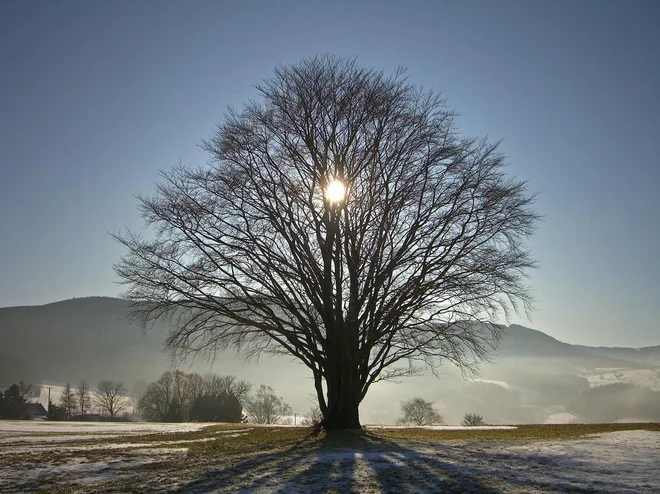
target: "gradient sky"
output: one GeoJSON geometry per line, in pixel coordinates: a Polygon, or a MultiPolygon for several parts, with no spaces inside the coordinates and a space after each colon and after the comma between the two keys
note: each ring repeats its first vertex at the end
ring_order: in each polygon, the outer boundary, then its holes
{"type": "Polygon", "coordinates": [[[502,139],[501,149],[510,157],[510,173],[529,181],[530,190],[541,193],[536,207],[545,217],[530,245],[541,266],[530,279],[539,303],[531,321],[522,316],[513,320],[571,343],[630,346],[660,345],[660,21],[660,1],[527,2],[355,1],[40,2],[0,0],[0,306],[41,304],[83,295],[117,295],[121,291],[111,265],[124,253],[107,232],[142,226],[133,194],[151,194],[159,171],[177,163],[202,164],[207,158],[196,144],[210,136],[229,105],[239,106],[255,95],[254,84],[271,75],[274,66],[322,53],[356,56],[361,63],[388,71],[405,65],[413,82],[441,91],[449,104],[462,114],[458,124],[465,134],[502,139]]]}

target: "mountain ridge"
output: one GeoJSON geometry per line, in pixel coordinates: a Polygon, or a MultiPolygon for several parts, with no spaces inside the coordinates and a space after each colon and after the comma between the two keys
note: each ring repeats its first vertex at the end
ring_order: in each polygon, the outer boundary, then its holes
{"type": "MultiPolygon", "coordinates": [[[[543,331],[516,323],[502,326],[509,330],[513,328],[520,328],[527,331],[532,332],[559,343],[573,347],[586,349],[599,350],[626,350],[649,351],[660,351],[660,344],[642,347],[628,347],[600,345],[596,346],[592,345],[585,345],[565,342],[554,337],[543,331]]],[[[42,308],[58,306],[65,304],[76,303],[90,301],[107,301],[116,302],[124,304],[130,304],[130,301],[121,297],[117,297],[102,295],[93,295],[89,296],[78,297],[40,304],[13,305],[13,306],[0,307],[0,311],[6,310],[42,308]]]]}
{"type": "MultiPolygon", "coordinates": [[[[81,297],[37,306],[15,306],[0,309],[0,389],[22,380],[34,383],[53,382],[77,384],[84,379],[93,387],[103,379],[122,381],[135,396],[139,396],[148,382],[154,382],[163,371],[176,367],[187,372],[212,372],[223,375],[234,375],[255,385],[266,384],[285,394],[288,402],[299,412],[309,409],[313,386],[310,370],[291,358],[265,355],[249,364],[229,350],[218,352],[211,362],[201,358],[174,366],[163,346],[169,328],[162,322],[145,331],[128,316],[129,300],[112,297],[81,297]]],[[[361,407],[365,420],[375,423],[393,423],[397,417],[400,400],[421,396],[443,405],[442,412],[446,419],[459,423],[463,413],[481,413],[494,423],[542,423],[550,414],[564,411],[590,387],[615,382],[629,387],[631,380],[643,381],[647,392],[660,387],[660,353],[653,347],[649,350],[620,347],[588,347],[562,342],[542,331],[515,324],[504,327],[504,336],[490,362],[483,362],[479,375],[481,380],[466,383],[459,369],[449,365],[443,366],[441,380],[430,374],[407,378],[405,386],[398,386],[396,382],[382,382],[373,386],[361,407]]]]}
{"type": "MultiPolygon", "coordinates": [[[[149,330],[145,331],[127,315],[130,301],[115,297],[92,296],[76,298],[35,306],[16,306],[0,308],[0,337],[4,344],[0,350],[0,382],[24,379],[45,379],[76,382],[83,378],[92,381],[110,378],[133,382],[137,379],[153,379],[173,364],[163,345],[168,329],[165,323],[157,323],[149,330]]],[[[565,343],[541,331],[516,324],[505,326],[505,335],[493,355],[493,359],[566,359],[576,367],[632,367],[649,364],[660,365],[660,346],[639,349],[623,347],[592,347],[565,343]]],[[[241,372],[245,364],[228,352],[221,352],[217,358],[224,371],[241,372]]],[[[209,367],[205,360],[199,358],[197,362],[186,362],[182,366],[201,369],[209,367]]],[[[269,362],[284,373],[288,372],[280,359],[271,358],[269,362]]]]}

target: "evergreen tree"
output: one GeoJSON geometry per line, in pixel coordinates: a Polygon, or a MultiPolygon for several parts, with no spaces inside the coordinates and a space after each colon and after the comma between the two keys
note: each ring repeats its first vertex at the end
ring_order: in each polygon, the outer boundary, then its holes
{"type": "Polygon", "coordinates": [[[66,420],[67,416],[67,411],[65,407],[56,405],[51,400],[48,407],[47,419],[53,421],[59,421],[66,420]]]}
{"type": "Polygon", "coordinates": [[[66,419],[70,420],[73,415],[75,414],[78,404],[76,393],[69,383],[67,383],[60,397],[60,404],[66,411],[66,419]]]}
{"type": "Polygon", "coordinates": [[[2,402],[2,418],[17,420],[28,419],[26,401],[21,395],[19,385],[13,384],[4,392],[4,396],[2,402]]]}

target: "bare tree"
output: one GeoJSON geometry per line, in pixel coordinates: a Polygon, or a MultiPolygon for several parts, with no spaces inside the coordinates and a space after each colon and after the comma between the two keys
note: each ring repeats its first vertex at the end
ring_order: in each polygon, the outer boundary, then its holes
{"type": "Polygon", "coordinates": [[[228,395],[235,396],[241,404],[244,404],[252,385],[243,380],[238,380],[234,375],[225,376],[221,376],[211,373],[207,373],[204,377],[204,392],[209,395],[215,396],[220,395],[228,395]]]}
{"type": "Polygon", "coordinates": [[[186,402],[190,404],[205,393],[205,383],[204,379],[200,374],[196,373],[190,373],[186,375],[186,380],[185,384],[187,397],[186,402]]]}
{"type": "Polygon", "coordinates": [[[399,423],[411,425],[424,426],[444,423],[442,417],[437,410],[433,409],[433,403],[418,397],[409,400],[401,401],[401,409],[403,416],[399,419],[399,423]]]}
{"type": "Polygon", "coordinates": [[[70,420],[76,410],[78,406],[78,402],[76,392],[67,382],[60,396],[60,402],[61,406],[65,408],[66,412],[66,419],[70,420]]]}
{"type": "Polygon", "coordinates": [[[305,417],[301,421],[301,425],[308,427],[315,426],[320,424],[323,418],[320,408],[316,405],[311,406],[305,417]]]}
{"type": "Polygon", "coordinates": [[[293,355],[311,370],[325,429],[360,429],[359,406],[373,382],[416,373],[446,359],[469,370],[486,356],[501,335],[501,327],[491,322],[502,314],[530,309],[532,298],[524,282],[527,269],[535,265],[524,245],[538,218],[524,182],[508,178],[504,172],[506,158],[488,140],[460,137],[453,113],[438,95],[408,84],[403,70],[389,76],[346,59],[325,55],[275,69],[274,76],[257,86],[262,100],[249,103],[240,112],[231,111],[205,146],[212,159],[206,168],[193,169],[180,166],[165,174],[155,196],[139,198],[141,211],[150,231],[146,236],[129,231],[115,236],[129,251],[114,268],[128,288],[126,296],[134,302],[133,314],[146,325],[162,317],[170,317],[174,328],[166,343],[178,356],[230,347],[249,356],[265,351],[293,355]]]}
{"type": "Polygon", "coordinates": [[[31,398],[37,396],[37,390],[40,391],[40,387],[35,386],[30,383],[21,380],[18,385],[19,393],[22,399],[26,401],[31,398]]]}
{"type": "Polygon", "coordinates": [[[82,380],[78,387],[75,391],[77,403],[80,409],[80,414],[85,415],[86,411],[91,407],[92,403],[89,385],[85,380],[82,380]]]}
{"type": "Polygon", "coordinates": [[[139,400],[138,407],[142,415],[146,420],[153,421],[183,421],[183,416],[179,417],[175,417],[180,410],[180,404],[181,396],[177,395],[175,383],[175,373],[181,371],[166,371],[160,377],[157,382],[149,384],[145,392],[139,400]]]}
{"type": "Polygon", "coordinates": [[[129,404],[128,396],[128,392],[123,383],[109,380],[102,380],[98,386],[98,391],[95,396],[97,404],[103,412],[107,413],[112,418],[126,409],[129,404]]]}
{"type": "Polygon", "coordinates": [[[254,423],[265,424],[276,424],[285,415],[292,413],[291,407],[284,401],[282,397],[278,397],[275,393],[272,387],[268,386],[262,384],[253,397],[247,398],[245,407],[249,420],[254,423]]]}
{"type": "Polygon", "coordinates": [[[243,405],[250,388],[249,384],[232,376],[220,376],[211,373],[201,376],[196,373],[188,373],[178,370],[164,372],[156,382],[148,385],[138,402],[138,410],[145,419],[152,421],[159,421],[178,422],[191,420],[191,411],[195,402],[204,397],[218,397],[234,399],[239,405],[243,405]]]}
{"type": "Polygon", "coordinates": [[[164,381],[162,377],[156,382],[149,384],[144,392],[140,397],[138,401],[138,411],[145,420],[157,422],[165,420],[171,400],[169,386],[161,381],[164,381]]]}

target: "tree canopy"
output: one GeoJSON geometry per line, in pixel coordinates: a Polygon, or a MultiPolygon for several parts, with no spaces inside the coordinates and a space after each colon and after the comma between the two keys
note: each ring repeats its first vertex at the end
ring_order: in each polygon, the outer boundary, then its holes
{"type": "Polygon", "coordinates": [[[524,183],[504,174],[506,161],[496,142],[460,136],[454,113],[436,93],[410,85],[403,70],[390,75],[358,64],[355,60],[322,55],[280,68],[256,87],[260,98],[228,113],[211,138],[202,144],[211,157],[208,165],[199,168],[179,166],[163,175],[154,197],[140,197],[140,209],[149,229],[143,234],[128,231],[115,237],[128,249],[116,268],[143,323],[170,316],[175,324],[167,343],[178,355],[230,347],[249,355],[265,351],[295,356],[311,370],[325,428],[360,428],[358,406],[374,382],[415,372],[422,366],[434,367],[444,359],[468,367],[486,356],[501,329],[491,322],[500,314],[529,307],[532,299],[524,282],[526,270],[535,264],[524,245],[538,218],[524,183]]]}

